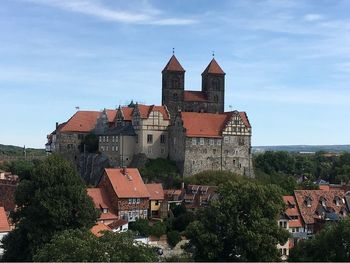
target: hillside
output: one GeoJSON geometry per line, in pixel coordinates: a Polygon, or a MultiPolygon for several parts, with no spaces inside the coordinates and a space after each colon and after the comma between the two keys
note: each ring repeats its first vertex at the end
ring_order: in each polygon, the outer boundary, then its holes
{"type": "Polygon", "coordinates": [[[255,153],[267,151],[278,151],[297,152],[313,152],[322,151],[338,153],[341,152],[350,152],[350,145],[282,145],[280,146],[253,146],[253,153],[255,153]]]}
{"type": "MultiPolygon", "coordinates": [[[[4,145],[0,144],[0,156],[20,157],[24,156],[23,147],[21,147],[10,145],[4,145]]],[[[46,156],[45,149],[38,149],[30,148],[26,148],[27,157],[28,156],[46,156]]]]}

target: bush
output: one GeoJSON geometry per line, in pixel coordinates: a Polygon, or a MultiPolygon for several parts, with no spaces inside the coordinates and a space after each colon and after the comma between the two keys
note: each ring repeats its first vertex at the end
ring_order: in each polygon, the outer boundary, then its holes
{"type": "Polygon", "coordinates": [[[162,235],[166,233],[166,225],[162,222],[158,222],[154,224],[151,228],[151,235],[155,236],[159,238],[162,235]]]}
{"type": "Polygon", "coordinates": [[[138,234],[142,236],[149,236],[151,232],[151,228],[149,225],[149,224],[148,220],[144,219],[138,219],[134,222],[130,222],[129,225],[129,229],[134,231],[138,234]]]}
{"type": "Polygon", "coordinates": [[[172,247],[175,247],[176,245],[181,239],[180,233],[178,231],[174,230],[175,231],[171,231],[167,233],[168,244],[172,247]]]}

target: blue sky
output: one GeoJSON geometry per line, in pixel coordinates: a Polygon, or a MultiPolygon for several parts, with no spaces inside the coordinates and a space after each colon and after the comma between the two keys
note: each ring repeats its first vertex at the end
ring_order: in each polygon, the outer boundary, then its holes
{"type": "Polygon", "coordinates": [[[46,135],[54,129],[55,122],[65,122],[75,111],[75,105],[84,110],[100,110],[104,108],[114,108],[131,100],[149,104],[161,104],[161,71],[171,56],[173,46],[177,57],[186,71],[186,89],[199,90],[201,86],[201,73],[210,61],[213,49],[217,60],[226,73],[226,110],[235,109],[247,112],[253,128],[252,145],[323,144],[348,144],[350,125],[350,1],[330,0],[307,1],[269,0],[237,0],[233,1],[189,0],[155,1],[81,0],[1,0],[0,15],[0,110],[1,114],[0,143],[42,148],[46,141],[46,135]]]}

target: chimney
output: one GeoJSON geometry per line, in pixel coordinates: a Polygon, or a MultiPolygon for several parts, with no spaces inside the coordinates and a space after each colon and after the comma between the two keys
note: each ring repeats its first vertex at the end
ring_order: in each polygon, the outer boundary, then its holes
{"type": "Polygon", "coordinates": [[[122,174],[124,175],[128,175],[127,167],[125,166],[123,166],[122,169],[122,174]]]}
{"type": "Polygon", "coordinates": [[[56,131],[57,129],[59,124],[60,123],[56,122],[56,131]]]}

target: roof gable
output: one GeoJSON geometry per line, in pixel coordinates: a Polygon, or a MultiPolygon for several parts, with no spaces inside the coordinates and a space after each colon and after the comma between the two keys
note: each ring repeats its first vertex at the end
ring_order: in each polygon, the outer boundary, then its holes
{"type": "Polygon", "coordinates": [[[146,184],[146,187],[150,195],[150,200],[163,200],[164,198],[164,191],[162,186],[163,185],[159,183],[157,184],[153,183],[155,184],[146,184]]]}
{"type": "Polygon", "coordinates": [[[209,64],[202,74],[216,74],[225,75],[225,73],[221,68],[215,59],[213,58],[210,62],[209,64]]]}
{"type": "Polygon", "coordinates": [[[167,71],[184,72],[185,72],[185,71],[175,56],[176,55],[172,55],[172,56],[166,65],[162,72],[167,71]]]}
{"type": "Polygon", "coordinates": [[[0,207],[0,232],[9,232],[11,229],[9,223],[4,207],[0,207]]]}
{"type": "Polygon", "coordinates": [[[138,169],[134,168],[126,168],[126,170],[124,173],[123,169],[117,168],[105,168],[105,174],[110,182],[118,198],[149,198],[150,195],[139,173],[138,169]]]}

